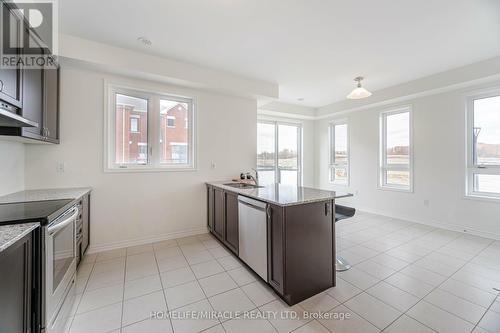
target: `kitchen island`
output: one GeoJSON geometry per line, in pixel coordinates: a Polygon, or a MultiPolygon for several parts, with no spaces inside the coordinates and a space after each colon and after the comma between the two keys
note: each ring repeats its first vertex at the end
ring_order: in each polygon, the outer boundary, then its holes
{"type": "Polygon", "coordinates": [[[292,305],[330,288],[335,285],[335,199],[351,196],[352,194],[321,190],[305,187],[276,184],[262,187],[239,185],[233,181],[206,182],[208,211],[207,225],[210,232],[274,289],[287,304],[292,305]]]}

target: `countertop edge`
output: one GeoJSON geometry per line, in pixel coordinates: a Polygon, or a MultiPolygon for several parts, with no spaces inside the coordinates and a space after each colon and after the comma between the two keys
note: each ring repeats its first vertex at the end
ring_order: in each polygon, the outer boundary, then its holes
{"type": "Polygon", "coordinates": [[[12,225],[8,225],[0,226],[0,253],[4,251],[21,239],[28,234],[40,226],[38,222],[32,223],[18,224],[12,225]],[[7,240],[4,240],[4,236],[7,237],[7,240]],[[4,234],[8,232],[9,234],[6,236],[4,234]]]}
{"type": "MultiPolygon", "coordinates": [[[[286,203],[281,203],[267,198],[263,198],[246,192],[242,189],[235,188],[221,184],[224,182],[212,182],[208,181],[204,184],[215,187],[234,193],[272,204],[282,207],[286,207],[307,204],[332,200],[349,197],[352,197],[353,195],[349,193],[338,195],[333,195],[329,198],[320,198],[300,201],[296,202],[286,203]]],[[[303,187],[309,189],[327,192],[333,192],[331,191],[321,190],[308,187],[303,187]]],[[[231,181],[227,181],[226,183],[231,183],[231,181]]]]}
{"type": "Polygon", "coordinates": [[[40,189],[36,189],[20,191],[0,196],[0,204],[4,204],[24,202],[55,200],[71,199],[75,200],[91,192],[94,189],[91,187],[76,187],[74,188],[60,188],[40,189]]]}

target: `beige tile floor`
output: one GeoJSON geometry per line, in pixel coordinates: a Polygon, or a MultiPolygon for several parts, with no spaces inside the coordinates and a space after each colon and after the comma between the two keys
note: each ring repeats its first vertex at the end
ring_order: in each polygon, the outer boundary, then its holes
{"type": "Polygon", "coordinates": [[[86,332],[209,332],[360,332],[399,332],[404,333],[423,332],[485,332],[500,333],[500,296],[494,288],[500,289],[500,242],[376,215],[359,213],[354,218],[337,223],[337,246],[343,256],[353,264],[352,270],[338,274],[337,286],[291,308],[278,299],[272,291],[213,238],[207,234],[87,255],[77,271],[77,296],[69,326],[69,333],[86,332]],[[165,319],[166,310],[177,314],[200,313],[207,311],[247,312],[246,318],[181,318],[165,319]],[[271,313],[290,314],[293,310],[297,318],[274,318],[271,313]],[[331,318],[311,319],[310,314],[328,313],[331,318]],[[151,319],[151,311],[157,311],[158,319],[151,319]]]}

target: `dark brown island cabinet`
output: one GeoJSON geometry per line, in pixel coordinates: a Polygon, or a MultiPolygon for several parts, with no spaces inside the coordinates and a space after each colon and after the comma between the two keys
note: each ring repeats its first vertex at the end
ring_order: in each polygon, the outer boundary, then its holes
{"type": "Polygon", "coordinates": [[[80,208],[80,213],[77,219],[76,224],[76,252],[77,264],[78,266],[87,250],[89,245],[90,235],[90,193],[85,194],[85,195],[78,199],[78,204],[80,208]]]}
{"type": "MultiPolygon", "coordinates": [[[[334,286],[336,282],[334,266],[335,262],[335,224],[334,199],[291,205],[279,205],[268,202],[266,207],[267,223],[267,282],[287,304],[292,305],[297,303],[334,286]]],[[[238,257],[238,196],[243,194],[207,184],[208,217],[207,222],[209,231],[238,257]]]]}
{"type": "MultiPolygon", "coordinates": [[[[7,105],[5,107],[14,109],[16,114],[37,123],[38,127],[16,127],[0,126],[0,135],[9,138],[29,143],[59,143],[59,83],[60,79],[59,72],[59,67],[55,68],[47,66],[41,68],[33,67],[23,67],[20,65],[16,68],[2,68],[0,65],[0,102],[7,105]]],[[[16,5],[10,2],[2,2],[3,9],[16,5]]],[[[31,48],[35,45],[40,45],[35,38],[30,38],[30,44],[31,48]]],[[[52,57],[41,45],[39,53],[52,57]]],[[[29,24],[19,24],[29,30],[29,24]]],[[[26,35],[33,36],[32,32],[25,31],[26,35]]]]}
{"type": "Polygon", "coordinates": [[[33,315],[33,311],[32,307],[34,303],[35,293],[37,287],[37,256],[39,256],[37,248],[39,229],[36,230],[26,235],[15,243],[0,253],[0,296],[0,321],[2,325],[0,332],[19,333],[28,333],[33,331],[35,317],[33,315]]]}

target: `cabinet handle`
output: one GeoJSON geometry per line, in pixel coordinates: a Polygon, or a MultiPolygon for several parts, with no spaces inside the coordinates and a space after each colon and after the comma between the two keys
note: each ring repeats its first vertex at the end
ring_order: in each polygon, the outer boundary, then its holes
{"type": "Polygon", "coordinates": [[[325,203],[325,216],[328,216],[330,213],[330,205],[329,203],[325,203]]]}
{"type": "Polygon", "coordinates": [[[267,216],[270,220],[271,219],[272,213],[272,209],[270,205],[268,205],[266,210],[267,216]]]}
{"type": "Polygon", "coordinates": [[[3,81],[1,79],[0,81],[0,92],[3,91],[4,85],[3,81]]]}

